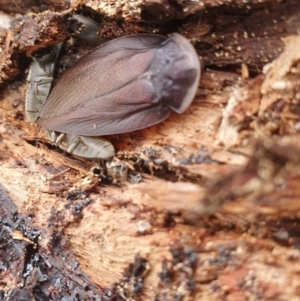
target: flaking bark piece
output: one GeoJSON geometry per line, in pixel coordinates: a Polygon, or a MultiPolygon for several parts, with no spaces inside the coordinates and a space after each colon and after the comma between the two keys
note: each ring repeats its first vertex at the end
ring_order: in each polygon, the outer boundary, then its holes
{"type": "Polygon", "coordinates": [[[206,196],[200,201],[208,207],[214,206],[216,208],[234,201],[240,200],[235,204],[233,202],[228,211],[232,213],[241,214],[248,214],[255,216],[258,214],[263,214],[279,218],[283,216],[298,216],[300,211],[299,201],[298,200],[300,192],[295,184],[299,179],[298,175],[300,163],[299,156],[299,146],[294,143],[287,144],[280,141],[276,142],[266,139],[257,142],[252,155],[244,168],[229,175],[218,181],[208,189],[206,196]]]}
{"type": "Polygon", "coordinates": [[[158,182],[154,183],[143,183],[135,187],[150,196],[152,205],[161,210],[166,210],[173,213],[179,213],[185,218],[190,221],[197,221],[201,216],[205,215],[214,214],[224,210],[224,205],[230,204],[226,210],[231,213],[245,214],[249,213],[254,216],[257,214],[264,214],[274,216],[291,216],[298,215],[300,211],[300,206],[298,200],[300,193],[295,187],[295,181],[300,167],[299,152],[298,146],[292,144],[286,145],[281,142],[271,142],[269,139],[264,141],[258,141],[248,162],[245,167],[230,173],[217,181],[209,185],[204,189],[194,184],[181,182],[173,183],[158,182]],[[289,189],[293,191],[293,198],[289,189]]]}
{"type": "Polygon", "coordinates": [[[300,114],[299,110],[300,98],[300,35],[296,36],[291,36],[284,39],[286,46],[284,52],[274,61],[263,68],[266,75],[265,79],[261,87],[261,92],[263,96],[261,100],[259,111],[260,121],[265,130],[272,133],[287,134],[295,134],[299,132],[300,128],[300,114]]]}
{"type": "Polygon", "coordinates": [[[37,14],[30,14],[17,17],[12,20],[11,25],[11,29],[13,37],[12,42],[11,48],[14,48],[15,52],[24,53],[24,52],[29,56],[40,48],[44,48],[62,41],[68,36],[69,32],[67,25],[67,20],[69,17],[68,13],[61,14],[47,11],[43,13],[37,14]]]}

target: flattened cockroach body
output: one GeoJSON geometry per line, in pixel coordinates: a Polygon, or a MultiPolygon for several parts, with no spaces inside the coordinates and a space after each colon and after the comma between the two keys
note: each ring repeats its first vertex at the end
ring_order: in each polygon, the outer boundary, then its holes
{"type": "MultiPolygon", "coordinates": [[[[29,72],[25,106],[27,118],[30,122],[36,122],[42,126],[51,140],[62,149],[75,155],[88,159],[108,159],[114,156],[114,147],[107,141],[95,136],[124,133],[145,128],[158,123],[167,118],[171,109],[180,114],[184,112],[193,100],[197,89],[200,76],[200,63],[194,48],[183,36],[175,33],[168,38],[159,35],[143,34],[129,36],[113,40],[101,45],[79,60],[64,73],[51,91],[56,61],[63,43],[54,46],[36,56],[29,72]]],[[[104,40],[97,35],[98,30],[96,23],[84,17],[75,15],[74,18],[83,26],[78,36],[89,41],[93,40],[101,44],[104,40]]]]}
{"type": "Polygon", "coordinates": [[[37,123],[50,130],[59,132],[84,136],[97,136],[124,133],[145,128],[158,123],[167,118],[171,109],[180,114],[184,112],[191,103],[195,95],[198,86],[200,75],[200,63],[194,48],[184,37],[176,33],[167,38],[159,35],[143,34],[123,37],[108,42],[98,47],[80,59],[63,74],[52,90],[45,104],[41,110],[37,123]]]}

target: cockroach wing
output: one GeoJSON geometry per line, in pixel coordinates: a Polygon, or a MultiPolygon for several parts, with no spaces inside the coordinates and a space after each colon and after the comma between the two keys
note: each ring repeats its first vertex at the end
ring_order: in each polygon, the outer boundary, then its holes
{"type": "Polygon", "coordinates": [[[179,113],[183,112],[189,105],[193,99],[198,85],[200,74],[199,60],[193,47],[185,38],[178,34],[174,34],[169,38],[157,35],[142,34],[117,39],[103,44],[79,60],[63,74],[51,92],[47,101],[40,113],[40,117],[37,122],[42,126],[55,131],[88,136],[96,136],[128,132],[144,128],[160,122],[167,118],[170,108],[179,113]]]}

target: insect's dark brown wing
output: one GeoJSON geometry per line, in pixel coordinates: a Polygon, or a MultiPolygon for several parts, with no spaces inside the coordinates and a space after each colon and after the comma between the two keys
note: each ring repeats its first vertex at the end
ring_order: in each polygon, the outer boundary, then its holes
{"type": "Polygon", "coordinates": [[[61,115],[96,97],[100,97],[109,93],[112,93],[133,80],[144,72],[148,67],[154,54],[151,50],[156,48],[160,43],[167,38],[157,35],[136,35],[113,40],[101,45],[88,54],[84,56],[63,73],[56,85],[53,88],[45,105],[40,113],[40,118],[48,118],[61,115]]]}
{"type": "Polygon", "coordinates": [[[119,89],[117,93],[113,92],[88,101],[72,110],[57,116],[49,118],[42,118],[37,121],[41,126],[49,128],[54,131],[77,134],[77,135],[96,136],[128,132],[143,128],[157,123],[167,118],[169,114],[169,109],[157,103],[150,105],[153,98],[153,93],[138,81],[132,81],[119,89]],[[118,96],[120,92],[125,99],[132,101],[120,102],[118,96]]]}
{"type": "Polygon", "coordinates": [[[96,136],[121,133],[141,129],[156,124],[167,118],[170,108],[181,114],[191,103],[197,90],[200,74],[199,59],[192,45],[182,36],[174,33],[170,38],[154,35],[136,35],[114,40],[102,45],[81,59],[65,72],[51,92],[47,101],[40,114],[39,124],[51,130],[80,135],[96,136]]]}
{"type": "Polygon", "coordinates": [[[96,136],[131,131],[149,126],[146,122],[154,118],[150,125],[158,122],[166,118],[168,114],[158,112],[161,108],[153,109],[149,116],[134,119],[131,115],[139,111],[139,115],[145,115],[141,112],[147,109],[147,105],[151,104],[156,96],[150,81],[145,73],[153,58],[155,50],[166,38],[158,35],[136,35],[117,39],[102,45],[78,61],[63,74],[51,92],[49,97],[41,112],[38,122],[42,126],[55,131],[84,135],[92,135],[96,136]]]}

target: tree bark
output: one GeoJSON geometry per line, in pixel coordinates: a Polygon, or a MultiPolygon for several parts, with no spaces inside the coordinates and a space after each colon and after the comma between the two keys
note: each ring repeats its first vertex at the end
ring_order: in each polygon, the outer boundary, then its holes
{"type": "Polygon", "coordinates": [[[11,18],[10,26],[0,28],[0,78],[1,82],[0,115],[0,300],[245,300],[292,300],[299,295],[299,202],[299,160],[300,38],[300,9],[298,1],[236,1],[221,1],[208,0],[188,2],[174,1],[87,1],[82,2],[50,1],[46,4],[40,1],[15,1],[16,6],[9,6],[7,1],[1,1],[3,16],[11,18]],[[72,43],[71,9],[101,23],[100,35],[109,38],[143,32],[166,34],[177,31],[191,40],[197,51],[203,67],[197,95],[190,108],[182,115],[173,114],[164,122],[144,130],[108,137],[117,150],[115,162],[128,169],[124,179],[103,164],[95,167],[95,163],[73,157],[52,145],[36,125],[26,122],[24,110],[24,97],[27,85],[26,78],[32,55],[38,50],[66,39],[69,41],[60,62],[67,66],[91,49],[89,45],[72,43]]]}

